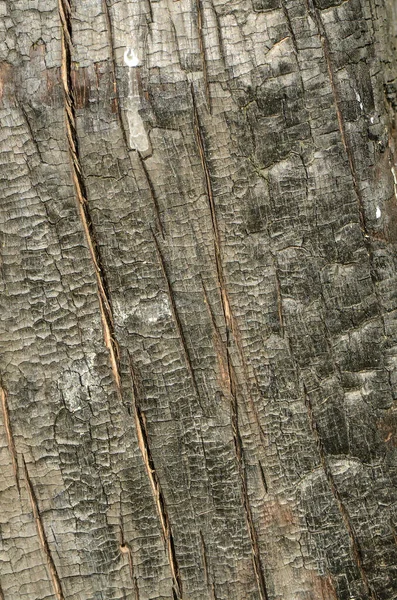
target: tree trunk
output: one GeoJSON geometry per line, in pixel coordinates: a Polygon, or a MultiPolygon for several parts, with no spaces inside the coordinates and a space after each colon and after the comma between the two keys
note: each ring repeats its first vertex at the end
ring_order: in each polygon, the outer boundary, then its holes
{"type": "Polygon", "coordinates": [[[1,271],[0,572],[1,600],[155,600],[391,600],[397,598],[396,465],[397,428],[397,159],[394,111],[397,105],[397,10],[393,0],[78,0],[2,0],[0,84],[2,184],[1,271]]]}

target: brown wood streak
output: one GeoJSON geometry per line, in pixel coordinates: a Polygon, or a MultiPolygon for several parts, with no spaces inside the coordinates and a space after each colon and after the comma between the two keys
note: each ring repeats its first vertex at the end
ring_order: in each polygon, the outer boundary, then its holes
{"type": "Polygon", "coordinates": [[[163,276],[166,283],[167,291],[171,307],[172,314],[174,319],[183,350],[186,364],[188,370],[198,399],[200,402],[200,396],[196,379],[188,348],[182,326],[177,309],[173,290],[170,282],[161,248],[154,233],[152,232],[153,239],[155,244],[156,251],[163,276]]]}
{"type": "Polygon", "coordinates": [[[7,394],[6,390],[2,387],[0,387],[0,392],[2,408],[3,415],[4,425],[6,431],[7,441],[9,451],[11,458],[14,475],[17,488],[19,494],[20,494],[19,469],[16,449],[13,435],[9,413],[8,403],[7,398],[7,394]]]}
{"type": "Polygon", "coordinates": [[[79,152],[76,125],[75,105],[71,75],[71,53],[72,49],[71,10],[69,0],[59,0],[59,12],[61,23],[61,34],[62,56],[61,73],[64,92],[64,102],[67,136],[73,179],[77,197],[80,217],[95,272],[101,317],[105,344],[109,352],[113,376],[119,396],[121,392],[121,380],[119,362],[119,347],[114,335],[114,326],[113,317],[107,285],[99,249],[96,243],[94,229],[89,209],[86,189],[83,177],[79,152]]]}
{"type": "Polygon", "coordinates": [[[22,456],[23,465],[26,484],[29,497],[34,518],[39,539],[43,550],[46,557],[52,583],[57,600],[65,600],[59,576],[56,569],[50,550],[41,517],[36,496],[30,479],[26,463],[24,457],[22,456]]]}
{"type": "Polygon", "coordinates": [[[205,92],[208,108],[211,114],[212,108],[208,77],[208,72],[206,56],[204,43],[203,30],[203,13],[202,0],[196,0],[197,17],[197,21],[199,42],[200,52],[202,60],[203,77],[204,81],[205,92]]]}
{"type": "Polygon", "coordinates": [[[229,390],[231,410],[232,429],[235,449],[237,466],[240,479],[241,490],[244,509],[250,538],[253,557],[253,565],[261,600],[268,600],[267,589],[261,559],[259,545],[248,494],[246,474],[244,463],[244,452],[241,438],[239,430],[238,415],[237,388],[235,371],[232,363],[228,346],[223,341],[216,323],[215,319],[204,284],[203,288],[205,299],[218,343],[222,349],[226,357],[229,383],[229,390]]]}
{"type": "Polygon", "coordinates": [[[344,524],[349,536],[353,555],[363,582],[367,593],[371,600],[378,600],[378,595],[369,582],[363,562],[361,547],[358,539],[348,511],[343,501],[340,493],[336,485],[323,445],[321,437],[314,414],[312,404],[306,386],[303,384],[304,399],[308,414],[311,431],[315,440],[321,463],[324,473],[341,515],[344,524]]]}
{"type": "Polygon", "coordinates": [[[174,596],[178,600],[182,600],[182,585],[179,568],[176,556],[172,531],[165,500],[161,487],[158,475],[154,463],[150,447],[145,417],[140,406],[140,401],[139,388],[135,372],[130,355],[129,359],[132,387],[132,394],[134,415],[138,441],[139,446],[152,489],[155,502],[161,525],[172,575],[174,596]]]}

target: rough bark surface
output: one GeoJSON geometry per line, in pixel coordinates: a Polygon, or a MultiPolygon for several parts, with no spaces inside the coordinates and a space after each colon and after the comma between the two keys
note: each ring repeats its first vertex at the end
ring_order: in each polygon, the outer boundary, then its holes
{"type": "Polygon", "coordinates": [[[242,600],[391,600],[397,598],[397,407],[397,160],[394,112],[397,105],[397,8],[394,0],[0,0],[1,289],[0,430],[0,600],[242,600]]]}

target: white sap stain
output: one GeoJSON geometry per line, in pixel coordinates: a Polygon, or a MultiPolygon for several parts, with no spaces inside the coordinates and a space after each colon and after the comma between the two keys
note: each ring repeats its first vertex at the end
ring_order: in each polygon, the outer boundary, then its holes
{"type": "Polygon", "coordinates": [[[134,67],[139,66],[139,59],[135,53],[132,48],[126,48],[126,49],[124,53],[124,61],[126,65],[130,67],[134,67]]]}
{"type": "Polygon", "coordinates": [[[126,114],[129,128],[129,144],[131,148],[143,152],[149,150],[150,145],[148,136],[142,118],[139,113],[139,109],[141,105],[135,70],[140,64],[139,58],[135,52],[131,47],[127,47],[124,53],[124,64],[129,67],[128,79],[129,83],[129,93],[125,105],[126,114]]]}
{"type": "Polygon", "coordinates": [[[113,308],[115,313],[115,317],[118,322],[128,327],[129,318],[136,319],[147,324],[155,324],[161,320],[170,318],[172,315],[172,309],[167,294],[160,292],[155,297],[149,298],[144,301],[138,302],[133,306],[129,305],[128,310],[115,300],[113,302],[113,308]]]}
{"type": "Polygon", "coordinates": [[[393,174],[394,184],[394,193],[397,200],[397,177],[396,172],[394,166],[391,168],[392,176],[393,174]]]}
{"type": "Polygon", "coordinates": [[[379,206],[377,206],[376,209],[376,217],[378,220],[381,216],[381,210],[379,206]]]}
{"type": "Polygon", "coordinates": [[[146,318],[148,323],[155,323],[164,318],[172,317],[171,307],[167,296],[162,296],[164,297],[160,297],[159,301],[151,305],[150,308],[146,309],[146,318]]]}
{"type": "Polygon", "coordinates": [[[371,124],[375,123],[374,122],[374,118],[372,115],[370,119],[371,124]]]}
{"type": "Polygon", "coordinates": [[[356,90],[355,92],[356,98],[359,104],[361,111],[363,111],[363,105],[360,95],[356,90]]]}

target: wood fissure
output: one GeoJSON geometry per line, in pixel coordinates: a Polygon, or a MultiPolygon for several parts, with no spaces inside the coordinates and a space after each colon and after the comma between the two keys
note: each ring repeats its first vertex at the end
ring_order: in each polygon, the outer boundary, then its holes
{"type": "Polygon", "coordinates": [[[367,593],[371,600],[378,600],[378,596],[369,581],[363,562],[362,552],[359,541],[348,511],[344,503],[335,481],[323,444],[314,413],[310,397],[305,385],[303,384],[304,401],[308,414],[310,427],[314,438],[322,467],[327,481],[337,505],[350,540],[353,556],[367,593]]]}
{"type": "Polygon", "coordinates": [[[204,142],[202,134],[200,122],[193,87],[191,87],[191,91],[193,110],[194,131],[199,152],[200,158],[205,180],[206,191],[209,204],[213,233],[216,269],[221,298],[223,311],[227,329],[233,331],[234,323],[224,279],[223,267],[221,255],[221,242],[215,207],[214,199],[208,164],[206,159],[204,142]]]}
{"type": "Polygon", "coordinates": [[[205,299],[218,343],[222,349],[226,358],[229,388],[229,395],[231,411],[231,420],[237,467],[240,480],[242,499],[252,551],[254,571],[261,600],[268,600],[267,590],[260,552],[258,538],[253,518],[247,486],[247,481],[244,460],[244,451],[241,437],[239,429],[238,414],[237,388],[235,371],[232,363],[228,346],[223,341],[216,323],[215,319],[204,284],[203,288],[205,299]]]}
{"type": "Polygon", "coordinates": [[[16,98],[16,101],[19,108],[20,109],[29,132],[30,138],[34,146],[38,156],[41,162],[44,163],[40,148],[38,143],[36,137],[33,132],[29,117],[22,103],[16,98]]]}
{"type": "Polygon", "coordinates": [[[9,414],[9,410],[6,390],[2,387],[0,387],[0,394],[2,409],[4,425],[6,433],[8,448],[10,454],[16,486],[19,494],[20,494],[19,470],[18,461],[15,443],[9,414]]]}
{"type": "MultiPolygon", "coordinates": [[[[247,389],[249,384],[249,368],[241,342],[236,321],[232,311],[225,282],[222,257],[221,252],[221,241],[215,206],[214,198],[209,168],[207,162],[205,148],[201,125],[195,98],[193,87],[191,85],[191,91],[193,110],[193,118],[195,135],[200,157],[205,180],[206,192],[210,210],[214,242],[214,249],[217,277],[225,323],[227,344],[229,344],[231,334],[236,345],[243,369],[245,379],[247,383],[247,389]]],[[[252,410],[261,440],[265,443],[265,436],[254,401],[248,388],[247,393],[250,406],[252,410]]]]}
{"type": "MultiPolygon", "coordinates": [[[[110,50],[110,55],[112,67],[112,71],[114,98],[117,116],[124,144],[128,154],[132,150],[129,143],[126,130],[122,116],[116,71],[116,64],[114,38],[112,21],[110,13],[110,9],[108,4],[108,0],[103,0],[103,7],[106,20],[108,35],[108,43],[110,50]]],[[[143,173],[147,183],[154,208],[156,224],[156,228],[163,238],[165,237],[158,201],[155,192],[144,158],[139,150],[136,150],[143,173]]],[[[149,0],[148,5],[151,14],[151,5],[149,0]]],[[[154,20],[151,16],[151,22],[154,20]]]]}
{"type": "Polygon", "coordinates": [[[296,56],[298,52],[298,49],[296,37],[294,31],[292,27],[291,19],[290,17],[286,6],[284,0],[281,0],[281,7],[284,14],[284,16],[286,20],[287,26],[292,43],[295,54],[296,56]]]}
{"type": "Polygon", "coordinates": [[[161,248],[155,234],[152,232],[153,239],[155,244],[156,251],[163,276],[166,284],[167,294],[168,295],[172,313],[178,334],[181,343],[186,364],[196,394],[200,403],[200,395],[195,374],[189,352],[186,340],[176,305],[174,294],[167,271],[161,248]]]}
{"type": "Polygon", "coordinates": [[[210,114],[212,111],[212,105],[209,86],[208,75],[208,71],[206,55],[204,42],[203,29],[203,11],[202,0],[196,0],[197,21],[198,33],[199,44],[202,61],[203,76],[206,99],[208,107],[210,114]]]}
{"type": "Polygon", "coordinates": [[[277,299],[277,303],[278,315],[280,327],[281,337],[285,338],[284,337],[285,333],[284,325],[283,304],[281,289],[281,284],[278,269],[275,264],[275,277],[276,283],[277,299]]]}
{"type": "Polygon", "coordinates": [[[67,138],[72,173],[78,204],[80,218],[85,234],[86,240],[90,253],[96,278],[101,318],[103,328],[105,344],[109,352],[112,371],[119,397],[121,393],[121,381],[118,344],[115,338],[113,316],[106,279],[99,249],[95,237],[94,228],[89,208],[86,188],[83,176],[80,158],[76,125],[75,105],[71,73],[72,64],[71,59],[73,46],[72,41],[71,8],[69,0],[59,0],[59,11],[61,23],[61,37],[62,55],[61,72],[64,94],[64,103],[67,138]]]}
{"type": "Polygon", "coordinates": [[[206,583],[210,596],[211,600],[217,600],[215,592],[215,586],[211,576],[210,575],[208,562],[207,555],[207,551],[206,546],[203,535],[201,530],[199,530],[200,541],[202,558],[203,562],[205,578],[206,583]]]}
{"type": "Polygon", "coordinates": [[[366,241],[368,237],[368,232],[362,195],[359,186],[357,173],[352,149],[347,137],[344,119],[343,117],[340,97],[331,57],[331,51],[329,42],[321,16],[320,10],[312,5],[313,0],[307,0],[309,13],[315,22],[322,47],[334,101],[337,118],[342,144],[346,154],[348,162],[354,190],[357,200],[360,226],[365,240],[366,241]]]}
{"type": "Polygon", "coordinates": [[[145,177],[150,193],[154,208],[155,213],[156,227],[157,231],[161,234],[162,238],[165,239],[165,234],[161,217],[160,212],[159,204],[156,195],[153,184],[144,159],[141,153],[137,151],[141,167],[145,177]]]}
{"type": "Polygon", "coordinates": [[[129,356],[129,361],[132,386],[133,409],[139,447],[143,458],[144,463],[151,486],[155,503],[160,521],[173,581],[173,591],[174,597],[178,600],[183,600],[180,572],[176,556],[175,548],[171,525],[164,496],[151,452],[145,417],[140,405],[140,398],[139,387],[130,355],[129,356]]]}
{"type": "Polygon", "coordinates": [[[108,4],[108,0],[103,0],[102,3],[107,27],[108,41],[112,70],[113,86],[114,100],[117,117],[125,146],[128,152],[129,148],[130,150],[128,141],[127,134],[122,117],[116,72],[116,64],[114,40],[112,20],[111,21],[110,9],[108,4]]]}
{"type": "Polygon", "coordinates": [[[120,545],[120,551],[127,556],[129,567],[130,574],[134,589],[134,596],[135,600],[140,600],[139,589],[136,576],[134,570],[134,566],[132,554],[132,550],[130,544],[124,540],[124,536],[122,534],[122,541],[120,545]]]}
{"type": "Polygon", "coordinates": [[[37,500],[24,457],[22,456],[23,467],[26,485],[29,498],[36,526],[39,541],[46,558],[51,580],[55,595],[58,600],[65,600],[60,579],[53,559],[50,550],[44,527],[39,509],[37,500]]]}

